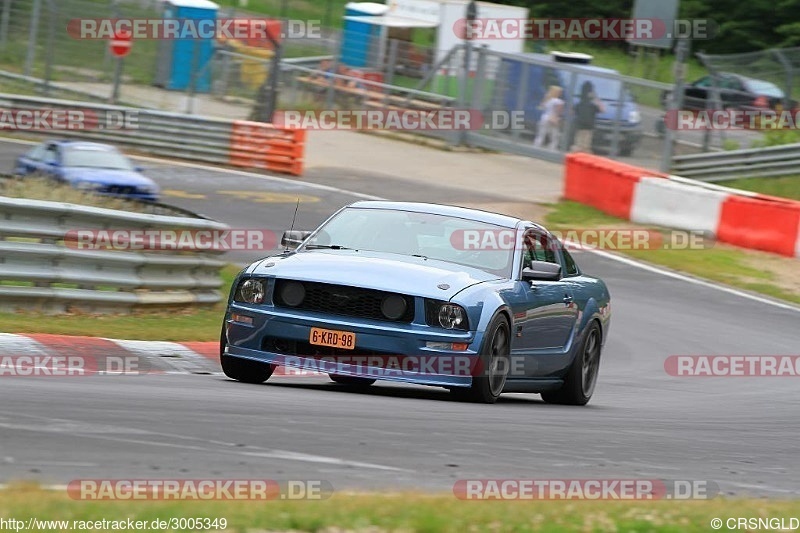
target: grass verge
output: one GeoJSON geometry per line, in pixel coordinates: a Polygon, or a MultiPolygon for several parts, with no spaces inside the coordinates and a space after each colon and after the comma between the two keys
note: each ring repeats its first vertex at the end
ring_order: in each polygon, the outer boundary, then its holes
{"type": "Polygon", "coordinates": [[[722,181],[715,184],[729,187],[756,192],[763,194],[793,199],[800,200],[800,175],[792,176],[755,178],[747,178],[722,181]]]}
{"type": "MultiPolygon", "coordinates": [[[[713,246],[702,249],[692,249],[618,250],[623,254],[640,260],[699,277],[795,303],[800,304],[800,276],[796,259],[734,247],[716,242],[713,246]]],[[[594,208],[570,201],[564,201],[550,206],[552,210],[544,219],[551,230],[565,230],[601,227],[606,228],[638,227],[625,220],[607,215],[594,208]]]]}
{"type": "Polygon", "coordinates": [[[146,213],[151,210],[148,204],[119,198],[94,194],[82,191],[71,186],[57,183],[51,179],[43,177],[28,177],[24,178],[5,178],[0,183],[0,194],[5,197],[21,199],[21,198],[48,201],[59,202],[139,213],[146,213]]]}
{"type": "MultiPolygon", "coordinates": [[[[293,501],[279,500],[267,502],[221,501],[186,502],[80,502],[71,500],[62,492],[41,490],[33,486],[20,485],[0,492],[0,515],[6,518],[70,521],[68,531],[88,531],[72,521],[93,520],[138,520],[150,522],[155,519],[186,518],[226,519],[228,532],[305,531],[322,531],[331,532],[367,531],[374,533],[389,531],[444,532],[559,532],[566,531],[685,532],[709,532],[712,518],[720,518],[724,522],[731,517],[764,517],[784,519],[786,524],[800,513],[800,503],[792,500],[731,500],[630,502],[608,501],[459,501],[452,494],[425,495],[416,493],[384,494],[334,494],[330,499],[319,501],[293,501]]],[[[177,528],[169,531],[189,531],[177,528]]]]}

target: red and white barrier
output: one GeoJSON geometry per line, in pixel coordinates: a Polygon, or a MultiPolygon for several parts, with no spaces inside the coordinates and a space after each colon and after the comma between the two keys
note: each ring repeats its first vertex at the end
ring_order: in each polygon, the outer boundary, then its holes
{"type": "Polygon", "coordinates": [[[651,171],[585,153],[577,153],[566,156],[564,198],[593,206],[606,213],[639,223],[693,231],[709,232],[721,241],[747,248],[771,252],[791,257],[800,257],[800,202],[766,195],[708,184],[675,176],[659,175],[651,171]]]}

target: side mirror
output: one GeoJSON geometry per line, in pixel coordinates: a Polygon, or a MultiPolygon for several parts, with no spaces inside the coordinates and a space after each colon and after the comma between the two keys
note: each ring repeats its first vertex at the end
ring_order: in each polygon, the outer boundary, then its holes
{"type": "Polygon", "coordinates": [[[543,261],[532,261],[531,266],[522,270],[522,279],[526,281],[558,281],[561,277],[561,266],[557,264],[543,261]]]}
{"type": "Polygon", "coordinates": [[[142,166],[135,166],[134,169],[136,172],[143,173],[146,169],[146,167],[142,166]]]}
{"type": "Polygon", "coordinates": [[[310,231],[292,230],[288,230],[283,233],[281,241],[281,245],[288,248],[293,249],[297,248],[312,232],[310,231]]]}

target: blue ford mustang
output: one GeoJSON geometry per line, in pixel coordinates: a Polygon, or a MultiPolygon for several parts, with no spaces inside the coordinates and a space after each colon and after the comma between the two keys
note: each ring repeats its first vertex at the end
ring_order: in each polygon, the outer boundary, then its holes
{"type": "Polygon", "coordinates": [[[568,251],[542,226],[512,217],[471,209],[433,204],[361,201],[340,209],[313,232],[290,231],[284,234],[285,251],[251,264],[238,275],[232,287],[221,333],[220,354],[223,371],[228,377],[247,383],[262,383],[280,366],[328,373],[333,381],[355,387],[369,386],[377,379],[447,387],[459,398],[492,404],[502,392],[534,392],[550,403],[585,405],[593,394],[610,321],[610,295],[603,281],[583,274],[568,251]]]}
{"type": "Polygon", "coordinates": [[[79,189],[101,195],[123,197],[129,199],[149,201],[158,201],[160,190],[155,182],[141,173],[141,169],[134,166],[128,158],[111,145],[83,141],[63,140],[54,140],[41,143],[16,160],[15,174],[21,176],[40,174],[51,177],[79,189]]]}

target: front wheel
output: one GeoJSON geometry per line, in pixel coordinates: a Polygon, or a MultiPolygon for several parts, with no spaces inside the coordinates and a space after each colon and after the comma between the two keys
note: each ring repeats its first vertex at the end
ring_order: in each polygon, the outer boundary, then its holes
{"type": "Polygon", "coordinates": [[[504,388],[510,364],[510,328],[507,320],[499,314],[492,321],[486,331],[480,350],[480,363],[477,374],[472,379],[472,384],[470,388],[452,387],[451,392],[459,398],[469,401],[480,403],[495,403],[504,388]]]}
{"type": "Polygon", "coordinates": [[[223,372],[227,377],[241,382],[253,384],[259,384],[264,382],[271,377],[275,367],[271,364],[239,358],[225,354],[226,341],[225,334],[223,329],[220,340],[220,361],[223,372]]]}
{"type": "Polygon", "coordinates": [[[597,382],[601,353],[601,336],[600,327],[596,322],[592,322],[587,331],[561,388],[555,391],[541,393],[543,400],[548,403],[567,405],[586,405],[592,397],[597,382]]]}

